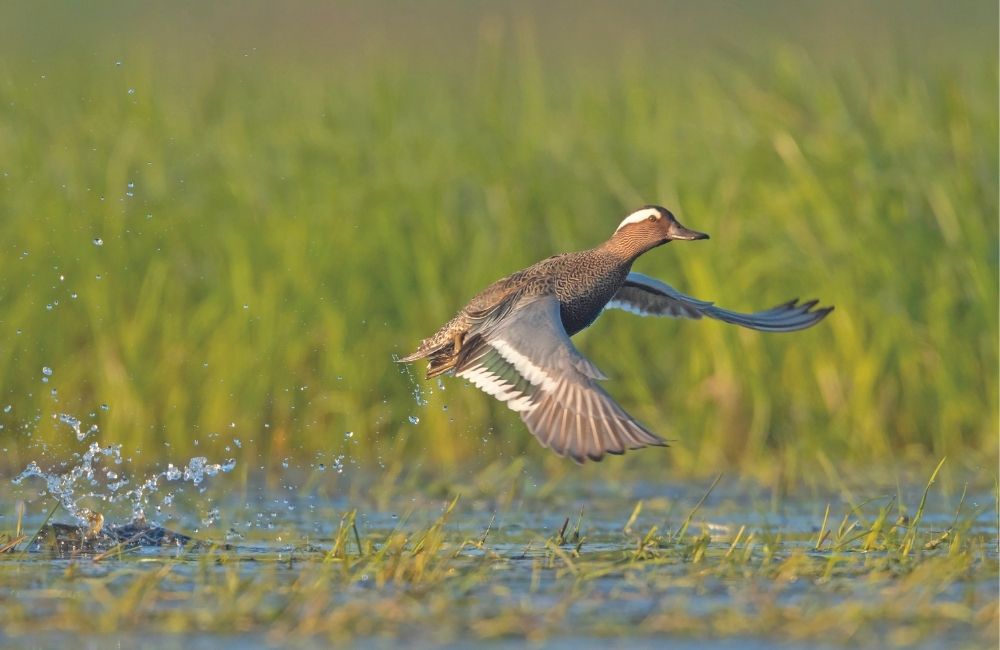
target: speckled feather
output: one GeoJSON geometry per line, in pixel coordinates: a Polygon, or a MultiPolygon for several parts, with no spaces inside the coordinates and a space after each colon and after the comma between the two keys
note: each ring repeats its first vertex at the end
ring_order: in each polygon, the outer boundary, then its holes
{"type": "Polygon", "coordinates": [[[464,308],[433,335],[422,342],[415,353],[402,360],[411,361],[430,356],[431,362],[427,377],[433,377],[450,369],[450,363],[456,359],[453,348],[455,335],[464,339],[501,320],[506,308],[517,301],[536,296],[552,294],[559,300],[563,325],[570,337],[592,323],[623,284],[633,262],[601,247],[590,250],[553,256],[497,281],[472,298],[464,308]]]}

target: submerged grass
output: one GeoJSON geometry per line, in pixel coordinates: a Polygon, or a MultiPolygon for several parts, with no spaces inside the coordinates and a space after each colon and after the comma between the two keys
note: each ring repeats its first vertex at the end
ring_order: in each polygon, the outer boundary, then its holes
{"type": "MultiPolygon", "coordinates": [[[[164,453],[235,455],[241,471],[279,471],[282,460],[331,467],[339,455],[389,473],[420,468],[442,472],[540,449],[506,409],[455,381],[425,384],[393,363],[486,283],[541,257],[602,242],[624,212],[649,201],[671,205],[685,224],[713,235],[705,245],[673,245],[644,257],[638,268],[694,294],[737,308],[760,308],[796,296],[819,297],[838,309],[821,327],[790,336],[767,336],[714,323],[649,321],[609,314],[578,342],[613,379],[609,390],[644,422],[673,441],[673,449],[610,461],[641,470],[710,475],[732,464],[768,480],[809,477],[817,464],[952,456],[969,468],[992,464],[997,448],[997,149],[995,5],[971,2],[959,13],[927,3],[834,12],[778,2],[752,9],[635,4],[635,14],[585,4],[568,24],[558,10],[439,3],[419,11],[390,4],[276,12],[256,3],[239,15],[132,8],[75,18],[58,3],[35,9],[51,19],[42,33],[36,15],[9,5],[4,23],[24,26],[0,56],[0,241],[0,431],[6,467],[19,469],[45,445],[64,445],[73,432],[53,415],[64,412],[99,426],[101,443],[121,442],[134,465],[158,465],[164,453]],[[746,41],[726,30],[739,18],[746,41]]],[[[551,472],[570,471],[552,458],[551,472]]]]}
{"type": "Polygon", "coordinates": [[[591,500],[571,532],[567,522],[546,532],[523,526],[539,504],[512,511],[494,511],[486,524],[481,507],[459,499],[418,505],[422,514],[437,509],[440,514],[424,524],[415,510],[393,523],[360,523],[365,516],[355,508],[339,515],[324,510],[313,516],[335,518],[329,535],[303,537],[292,534],[281,547],[254,547],[260,540],[247,538],[236,548],[217,547],[185,552],[130,551],[100,559],[84,556],[60,562],[25,561],[16,554],[0,555],[0,581],[14,588],[0,590],[0,623],[8,642],[86,633],[139,642],[171,634],[178,638],[252,638],[267,644],[405,639],[409,643],[509,639],[683,639],[737,640],[743,643],[819,643],[829,646],[943,644],[953,647],[994,647],[997,641],[998,610],[995,502],[971,508],[962,498],[953,512],[934,511],[936,526],[917,526],[927,502],[922,498],[912,518],[889,519],[885,513],[906,511],[893,497],[847,508],[837,530],[827,530],[829,504],[822,522],[718,524],[729,508],[747,508],[731,485],[714,495],[715,482],[699,500],[693,493],[686,508],[654,498],[636,503],[630,516],[614,516],[610,501],[591,500]]]}

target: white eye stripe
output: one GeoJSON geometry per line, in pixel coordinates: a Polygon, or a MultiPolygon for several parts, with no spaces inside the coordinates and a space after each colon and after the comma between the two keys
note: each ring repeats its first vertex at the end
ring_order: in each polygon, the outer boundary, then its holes
{"type": "Polygon", "coordinates": [[[647,219],[651,216],[660,216],[660,212],[654,208],[644,208],[630,214],[620,223],[615,232],[616,232],[626,225],[643,221],[647,219]]]}

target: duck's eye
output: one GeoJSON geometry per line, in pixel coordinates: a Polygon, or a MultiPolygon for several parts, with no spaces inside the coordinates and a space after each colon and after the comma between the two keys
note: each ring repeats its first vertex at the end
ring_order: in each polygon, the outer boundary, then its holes
{"type": "Polygon", "coordinates": [[[659,217],[656,215],[652,215],[647,218],[648,223],[649,222],[655,222],[659,217]]]}

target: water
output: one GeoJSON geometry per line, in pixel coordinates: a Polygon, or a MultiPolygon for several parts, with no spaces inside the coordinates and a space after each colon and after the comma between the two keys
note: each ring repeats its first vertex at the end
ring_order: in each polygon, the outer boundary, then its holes
{"type": "MultiPolygon", "coordinates": [[[[443,639],[459,645],[484,637],[488,621],[516,637],[530,624],[557,646],[629,630],[637,644],[723,642],[745,647],[768,647],[777,637],[793,647],[815,646],[782,637],[780,629],[764,634],[754,627],[756,617],[794,617],[827,609],[845,616],[859,607],[895,611],[887,598],[910,602],[907,572],[888,550],[813,550],[826,503],[794,501],[773,508],[767,491],[733,483],[718,486],[693,519],[688,532],[675,542],[664,541],[679,530],[707,485],[638,483],[628,486],[569,486],[573,494],[555,499],[530,492],[505,506],[484,495],[459,501],[445,517],[451,501],[418,494],[398,495],[379,506],[376,499],[328,495],[322,488],[289,497],[258,485],[236,495],[218,474],[210,492],[216,521],[200,530],[202,539],[231,544],[227,549],[136,548],[113,560],[77,558],[74,571],[124,600],[133,584],[168,566],[170,580],[159,585],[152,608],[136,616],[153,627],[126,630],[124,639],[159,639],[155,620],[167,613],[193,627],[186,637],[194,644],[223,639],[236,643],[240,633],[198,627],[202,608],[223,606],[215,598],[221,585],[236,581],[246,602],[259,602],[263,609],[246,607],[243,630],[266,629],[273,608],[283,611],[289,627],[320,625],[322,639],[333,630],[301,604],[312,601],[324,617],[347,618],[353,643],[373,643],[384,635],[428,644],[443,639]],[[330,564],[345,514],[356,510],[357,536],[346,534],[346,551],[330,564]],[[653,526],[665,534],[644,561],[629,559],[653,526]],[[747,526],[759,538],[755,545],[725,557],[738,530],[747,526]],[[412,550],[428,538],[441,518],[442,546],[431,544],[426,561],[412,550]],[[423,612],[433,601],[448,609],[451,619],[429,618],[423,612]],[[622,491],[645,495],[640,513],[631,519],[635,501],[618,498],[622,491]],[[692,538],[707,537],[703,559],[691,556],[692,538]],[[836,561],[833,576],[823,577],[823,566],[836,561]],[[351,612],[367,610],[365,626],[351,612]],[[805,563],[792,578],[787,565],[805,563]],[[553,545],[568,518],[561,545],[553,545]]],[[[910,619],[868,626],[853,620],[860,638],[885,643],[898,628],[916,624],[933,608],[948,612],[982,609],[995,595],[996,549],[976,560],[980,570],[945,586],[920,578],[924,609],[916,606],[910,619]]],[[[78,593],[92,609],[105,606],[89,600],[90,588],[66,579],[67,562],[42,551],[14,559],[32,581],[19,592],[42,610],[56,606],[63,594],[78,593]]],[[[975,639],[975,628],[958,617],[915,644],[930,647],[956,639],[975,639]]],[[[996,540],[992,509],[971,516],[966,534],[996,540]]],[[[925,520],[929,531],[949,528],[955,515],[939,500],[925,520]]],[[[178,519],[190,522],[200,516],[194,507],[178,519]]],[[[976,499],[986,504],[992,497],[977,493],[976,499]]],[[[946,549],[928,562],[946,559],[946,549]]],[[[308,477],[288,480],[304,485],[308,477]]],[[[306,634],[301,643],[318,641],[306,634]]],[[[40,524],[37,515],[25,524],[40,524]]]]}
{"type": "MultiPolygon", "coordinates": [[[[97,619],[108,628],[84,642],[193,646],[263,639],[282,645],[355,645],[507,643],[502,639],[543,640],[549,647],[586,647],[628,637],[630,646],[701,645],[744,647],[850,645],[995,646],[998,562],[996,493],[978,485],[965,494],[932,486],[913,550],[900,551],[925,485],[881,486],[871,482],[783,494],[746,481],[653,481],[630,477],[606,462],[599,480],[565,477],[553,482],[538,467],[489,475],[473,470],[455,489],[416,477],[390,480],[337,454],[324,463],[285,458],[277,480],[234,476],[235,461],[198,456],[165,461],[158,471],[130,476],[126,453],[119,445],[101,444],[100,433],[72,414],[57,414],[71,451],[42,450],[0,493],[0,512],[13,514],[19,501],[26,505],[22,528],[30,533],[42,527],[54,501],[59,503],[47,541],[0,554],[0,578],[21,605],[0,607],[1,628],[21,631],[0,640],[19,645],[59,645],[61,636],[47,629],[87,631],[97,619]],[[50,541],[60,535],[76,535],[76,545],[58,547],[50,541]],[[86,530],[102,515],[100,534],[86,530]]],[[[0,518],[0,531],[13,532],[16,517],[0,518]]],[[[342,437],[352,443],[358,438],[349,430],[342,437]]]]}
{"type": "MultiPolygon", "coordinates": [[[[128,508],[130,520],[152,519],[152,514],[161,512],[164,507],[171,506],[177,493],[189,486],[199,487],[207,478],[232,471],[236,464],[234,459],[211,463],[205,456],[195,456],[180,466],[167,462],[165,470],[133,478],[122,470],[123,460],[121,444],[102,446],[96,441],[91,443],[83,453],[72,453],[71,459],[57,462],[33,460],[11,480],[14,486],[29,489],[34,486],[42,489],[33,495],[26,491],[21,493],[22,498],[29,499],[33,496],[46,497],[56,500],[64,513],[70,516],[75,523],[86,525],[93,512],[120,511],[122,504],[128,508]]],[[[80,419],[66,414],[58,414],[58,420],[70,426],[79,442],[99,429],[93,424],[84,432],[80,419]]]]}

